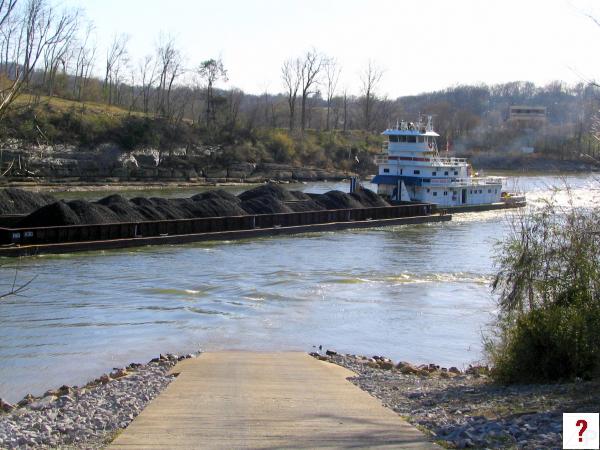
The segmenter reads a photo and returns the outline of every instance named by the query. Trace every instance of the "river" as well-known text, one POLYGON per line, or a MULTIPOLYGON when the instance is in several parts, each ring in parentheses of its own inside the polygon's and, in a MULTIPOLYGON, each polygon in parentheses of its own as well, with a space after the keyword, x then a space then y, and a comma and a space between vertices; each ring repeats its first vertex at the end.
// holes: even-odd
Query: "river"
MULTIPOLYGON (((63 384, 80 384, 107 371, 134 361, 145 361, 163 352, 185 353, 201 349, 297 350, 310 351, 315 346, 362 354, 382 354, 397 360, 461 366, 482 359, 482 336, 495 313, 495 302, 489 286, 494 272, 492 255, 495 242, 507 234, 511 212, 500 211, 457 215, 448 223, 415 225, 179 246, 164 246, 1 261, 0 282, 6 288, 18 268, 18 280, 34 279, 25 295, 0 301, 0 397, 14 402, 28 392, 35 394, 63 384)), ((562 186, 565 181, 572 187, 575 203, 588 204, 598 196, 598 187, 591 175, 565 177, 533 176, 509 177, 508 188, 515 186, 526 192, 532 205, 551 195, 551 185, 562 186)), ((317 193, 347 186, 333 183, 314 183, 294 187, 317 193)), ((185 196, 194 193, 184 190, 168 194, 185 196)), ((563 192, 559 201, 567 202, 563 192)))

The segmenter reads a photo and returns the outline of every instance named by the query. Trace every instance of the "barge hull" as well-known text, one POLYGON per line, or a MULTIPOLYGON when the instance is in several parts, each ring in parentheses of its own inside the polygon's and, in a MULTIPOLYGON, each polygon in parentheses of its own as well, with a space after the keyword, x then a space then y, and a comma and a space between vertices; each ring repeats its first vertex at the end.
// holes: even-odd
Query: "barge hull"
POLYGON ((431 215, 343 222, 336 222, 293 226, 261 228, 242 230, 197 233, 193 234, 167 235, 104 240, 54 243, 50 244, 17 245, 0 248, 0 257, 32 256, 43 254, 56 254, 127 248, 154 245, 172 245, 208 241, 216 241, 245 239, 283 235, 287 235, 316 232, 323 232, 347 229, 355 229, 401 225, 418 224, 450 221, 453 216, 446 214, 444 215, 431 215))
POLYGON ((521 208, 526 206, 526 202, 524 201, 522 202, 513 202, 509 203, 505 202, 501 202, 488 204, 468 205, 454 206, 444 206, 442 207, 434 206, 433 213, 452 213, 450 214, 473 212, 481 212, 495 210, 508 209, 521 208))

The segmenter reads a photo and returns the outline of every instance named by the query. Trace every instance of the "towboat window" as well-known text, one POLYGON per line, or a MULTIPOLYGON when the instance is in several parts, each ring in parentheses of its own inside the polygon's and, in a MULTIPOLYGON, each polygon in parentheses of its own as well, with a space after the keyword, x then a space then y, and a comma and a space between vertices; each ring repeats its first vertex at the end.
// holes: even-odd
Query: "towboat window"
POLYGON ((416 143, 416 136, 407 136, 406 139, 407 137, 407 142, 412 143, 416 143))
POLYGON ((454 171, 454 175, 458 175, 458 171, 454 171))
POLYGON ((428 187, 426 191, 428 194, 430 191, 430 190, 428 187))
POLYGON ((414 174, 420 174, 420 170, 414 170, 414 174))
POLYGON ((400 136, 398 136, 398 141, 401 142, 406 142, 406 136, 402 135, 400 136))
POLYGON ((429 183, 432 181, 428 178, 423 178, 422 181, 424 183, 429 183))
POLYGON ((385 173, 389 173, 389 169, 388 168, 384 168, 383 171, 385 173))
POLYGON ((394 135, 390 135, 389 137, 389 141, 392 142, 398 142, 398 136, 394 135))
POLYGON ((491 193, 491 189, 488 189, 488 193, 491 193))
POLYGON ((447 171, 445 171, 444 174, 446 176, 450 173, 447 171))
POLYGON ((424 137, 422 136, 418 136, 418 141, 419 143, 423 143, 424 141, 424 137))
POLYGON ((445 195, 443 196, 446 196, 448 195, 448 192, 446 191, 445 190, 443 194, 445 195))
POLYGON ((435 172, 434 170, 432 173, 432 176, 436 176, 437 174, 436 170, 435 172))
POLYGON ((433 196, 437 196, 437 192, 435 190, 433 193, 433 196))
POLYGON ((403 169, 400 169, 400 173, 402 176, 403 170, 403 169))

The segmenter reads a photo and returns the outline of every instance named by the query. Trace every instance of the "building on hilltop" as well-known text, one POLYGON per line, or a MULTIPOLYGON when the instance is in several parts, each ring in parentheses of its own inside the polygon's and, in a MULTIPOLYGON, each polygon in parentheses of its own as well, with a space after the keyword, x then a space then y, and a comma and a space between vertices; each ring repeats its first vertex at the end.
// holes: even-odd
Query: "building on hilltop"
POLYGON ((546 107, 540 106, 510 106, 508 120, 509 122, 518 126, 531 127, 542 126, 546 124, 547 114, 546 107))

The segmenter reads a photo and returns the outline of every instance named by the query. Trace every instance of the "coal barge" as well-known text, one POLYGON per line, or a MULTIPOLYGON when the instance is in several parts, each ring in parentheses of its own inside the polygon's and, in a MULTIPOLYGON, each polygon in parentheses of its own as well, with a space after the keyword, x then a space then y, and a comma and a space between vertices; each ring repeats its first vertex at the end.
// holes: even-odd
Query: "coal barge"
POLYGON ((436 206, 429 203, 411 202, 391 205, 371 191, 360 188, 354 180, 351 194, 331 190, 325 194, 307 194, 286 190, 279 185, 267 184, 235 196, 223 191, 209 191, 187 199, 140 198, 128 200, 116 194, 96 202, 77 200, 69 202, 57 201, 50 196, 38 197, 34 194, 16 190, 5 190, 0 196, 13 195, 12 199, 5 201, 3 205, 31 205, 32 212, 27 215, 5 208, 0 219, 0 256, 26 256, 53 253, 66 253, 165 244, 182 244, 205 241, 245 239, 268 236, 361 228, 449 221, 452 215, 434 211, 436 206))

